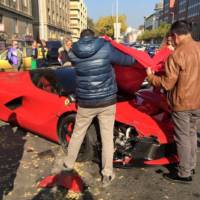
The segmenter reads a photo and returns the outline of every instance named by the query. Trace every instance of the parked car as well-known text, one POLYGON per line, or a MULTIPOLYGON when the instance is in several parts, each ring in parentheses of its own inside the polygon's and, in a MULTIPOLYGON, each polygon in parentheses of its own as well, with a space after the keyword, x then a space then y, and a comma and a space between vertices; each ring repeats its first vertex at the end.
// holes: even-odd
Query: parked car
MULTIPOLYGON (((47 138, 61 144, 62 148, 66 151, 73 131, 77 109, 75 94, 76 86, 75 68, 71 67, 70 68, 50 69, 43 69, 24 72, 0 72, 0 83, 1 87, 0 94, 0 120, 19 126, 29 131, 47 138)), ((173 134, 173 128, 165 96, 161 93, 159 93, 149 90, 140 90, 131 95, 124 92, 119 89, 115 122, 114 139, 115 150, 113 163, 115 167, 130 167, 136 160, 140 160, 147 164, 155 165, 162 164, 166 164, 176 161, 173 134)), ((101 147, 99 144, 98 135, 99 130, 98 125, 94 119, 83 144, 84 146, 79 155, 87 155, 89 147, 95 147, 100 151, 101 147)), ((137 77, 134 77, 134 83, 137 88, 141 81, 137 81, 137 77)), ((116 70, 116 76, 120 77, 123 75, 116 70)), ((127 73, 125 68, 123 73, 127 73)))
POLYGON ((137 49, 137 50, 144 51, 145 49, 145 47, 141 44, 140 44, 134 43, 136 44, 132 44, 129 46, 137 49))
POLYGON ((157 45, 151 45, 147 47, 146 47, 145 51, 148 51, 146 52, 150 55, 149 56, 153 57, 158 49, 159 49, 159 46, 157 45))
POLYGON ((61 41, 47 41, 46 44, 47 49, 48 47, 48 52, 47 56, 48 60, 48 64, 49 66, 56 65, 60 65, 58 61, 58 50, 62 45, 61 41))

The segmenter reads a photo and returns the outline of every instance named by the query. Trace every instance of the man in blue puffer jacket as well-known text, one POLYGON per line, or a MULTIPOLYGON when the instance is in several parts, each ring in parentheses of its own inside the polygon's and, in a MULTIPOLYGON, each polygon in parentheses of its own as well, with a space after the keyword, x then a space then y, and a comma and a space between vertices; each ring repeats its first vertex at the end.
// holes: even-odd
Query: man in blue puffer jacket
POLYGON ((94 33, 91 29, 87 29, 82 32, 79 41, 73 44, 72 48, 69 54, 72 63, 75 67, 77 82, 77 88, 76 92, 78 103, 78 108, 75 126, 68 148, 68 154, 66 159, 64 165, 68 170, 73 169, 79 150, 85 136, 86 132, 94 117, 97 117, 99 122, 101 132, 102 144, 102 165, 103 187, 108 186, 114 178, 113 167, 113 154, 114 150, 113 139, 113 134, 116 106, 116 98, 117 88, 114 71, 112 65, 112 64, 127 65, 134 65, 135 60, 131 57, 122 53, 116 49, 108 42, 101 38, 96 38, 94 33))

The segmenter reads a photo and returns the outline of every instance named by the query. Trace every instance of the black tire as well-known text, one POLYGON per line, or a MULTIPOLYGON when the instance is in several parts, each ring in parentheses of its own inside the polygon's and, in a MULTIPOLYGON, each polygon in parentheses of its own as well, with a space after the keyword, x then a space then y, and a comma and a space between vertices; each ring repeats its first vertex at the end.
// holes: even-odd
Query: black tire
MULTIPOLYGON (((59 140, 59 141, 64 152, 67 153, 69 142, 73 132, 73 129, 75 124, 76 114, 70 114, 65 116, 64 116, 59 124, 58 132, 59 140)), ((96 133, 93 123, 89 128, 80 149, 78 156, 77 161, 86 161, 93 160, 96 141, 97 140, 96 133)))

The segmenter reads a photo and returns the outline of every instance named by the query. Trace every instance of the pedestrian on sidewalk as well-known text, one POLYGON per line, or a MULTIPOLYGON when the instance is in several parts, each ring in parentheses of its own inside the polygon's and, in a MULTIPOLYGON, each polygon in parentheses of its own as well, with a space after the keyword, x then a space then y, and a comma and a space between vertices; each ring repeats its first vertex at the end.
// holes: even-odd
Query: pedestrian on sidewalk
POLYGON ((38 51, 38 44, 36 40, 34 40, 32 44, 32 48, 31 63, 31 70, 37 69, 37 65, 38 51))
POLYGON ((178 156, 179 158, 179 163, 177 172, 170 173, 164 175, 165 178, 174 182, 188 183, 192 182, 192 176, 195 172, 195 169, 197 161, 197 119, 200 119, 200 72, 200 43, 193 40, 191 34, 192 29, 191 24, 186 21, 182 20, 174 23, 171 27, 170 33, 176 46, 175 50, 166 63, 165 70, 165 74, 159 77, 153 74, 152 70, 149 68, 147 69, 148 81, 153 85, 157 87, 163 87, 168 93, 168 100, 171 106, 172 112, 172 118, 174 125, 174 129, 175 133, 174 138, 176 143, 178 156))
POLYGON ((72 40, 70 35, 68 38, 67 36, 64 40, 64 43, 62 47, 60 47, 58 51, 59 57, 58 55, 58 60, 61 65, 62 66, 64 67, 71 66, 70 58, 69 57, 68 53, 72 46, 72 40))
POLYGON ((49 66, 48 65, 48 61, 47 57, 48 53, 48 50, 46 46, 46 41, 42 39, 39 43, 38 54, 38 61, 37 59, 38 68, 45 67, 49 66))
POLYGON ((73 168, 79 151, 87 130, 92 122, 94 117, 97 117, 99 122, 102 142, 102 179, 103 187, 108 186, 114 178, 113 167, 113 155, 114 151, 113 136, 116 106, 116 98, 117 88, 114 71, 112 65, 112 64, 127 65, 133 65, 135 61, 133 58, 120 52, 116 49, 108 42, 101 38, 97 38, 92 30, 86 29, 81 32, 80 39, 78 42, 74 43, 70 52, 69 55, 76 72, 77 84, 77 89, 76 91, 78 108, 74 130, 68 147, 68 153, 63 165, 69 170, 73 168))
POLYGON ((12 47, 8 49, 7 56, 8 61, 12 66, 14 71, 19 71, 21 67, 22 63, 22 51, 19 49, 18 42, 17 40, 13 40, 12 43, 12 47))

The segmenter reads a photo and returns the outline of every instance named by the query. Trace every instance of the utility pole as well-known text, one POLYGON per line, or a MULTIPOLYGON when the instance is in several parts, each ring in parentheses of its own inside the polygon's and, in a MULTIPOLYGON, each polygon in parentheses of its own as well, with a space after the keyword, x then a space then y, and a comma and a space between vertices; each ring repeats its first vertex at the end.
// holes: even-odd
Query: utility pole
POLYGON ((119 39, 119 10, 118 5, 119 7, 118 2, 118 0, 116 0, 116 40, 118 43, 119 39))
POLYGON ((114 18, 114 3, 112 3, 112 18, 114 18))

